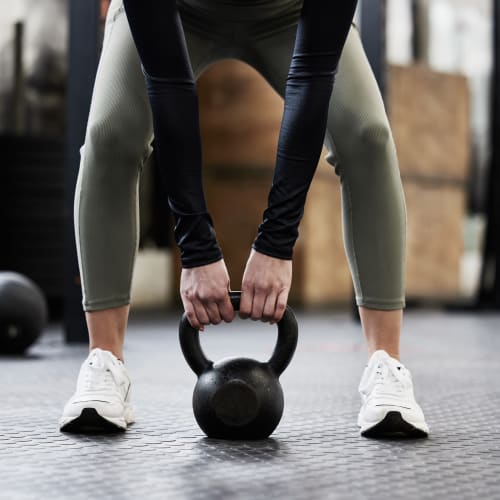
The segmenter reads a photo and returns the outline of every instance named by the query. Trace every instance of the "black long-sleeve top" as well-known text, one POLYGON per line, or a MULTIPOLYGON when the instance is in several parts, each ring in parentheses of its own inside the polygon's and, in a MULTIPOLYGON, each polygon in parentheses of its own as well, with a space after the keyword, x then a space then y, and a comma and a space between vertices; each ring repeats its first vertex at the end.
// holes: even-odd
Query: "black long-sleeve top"
MULTIPOLYGON (((182 266, 186 268, 209 264, 222 258, 204 196, 201 169, 202 161, 196 88, 186 49, 183 31, 175 0, 123 0, 132 32, 143 66, 153 117, 156 154, 166 186, 169 202, 175 221, 175 239, 181 251, 182 266)), ((317 166, 325 134, 329 101, 332 93, 335 73, 353 16, 357 0, 304 0, 298 26, 293 56, 286 84, 285 103, 273 182, 263 220, 253 246, 259 252, 282 259, 291 259, 308 190, 317 166)))

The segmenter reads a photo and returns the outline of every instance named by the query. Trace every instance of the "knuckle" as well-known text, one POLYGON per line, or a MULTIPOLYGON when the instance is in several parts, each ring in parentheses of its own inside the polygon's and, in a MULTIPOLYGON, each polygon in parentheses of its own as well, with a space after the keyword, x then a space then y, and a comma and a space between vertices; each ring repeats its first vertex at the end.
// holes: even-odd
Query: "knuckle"
POLYGON ((239 310, 240 314, 249 314, 250 312, 250 308, 248 304, 246 304, 240 303, 240 307, 239 310))
POLYGON ((263 294, 267 294, 268 290, 269 290, 269 286, 260 284, 256 286, 255 287, 255 292, 260 295, 263 294))
POLYGON ((205 304, 209 303, 213 301, 213 296, 211 293, 204 291, 200 291, 197 297, 198 299, 201 303, 205 304))
POLYGON ((225 302, 227 294, 224 290, 219 290, 215 292, 213 296, 214 300, 218 303, 225 302))

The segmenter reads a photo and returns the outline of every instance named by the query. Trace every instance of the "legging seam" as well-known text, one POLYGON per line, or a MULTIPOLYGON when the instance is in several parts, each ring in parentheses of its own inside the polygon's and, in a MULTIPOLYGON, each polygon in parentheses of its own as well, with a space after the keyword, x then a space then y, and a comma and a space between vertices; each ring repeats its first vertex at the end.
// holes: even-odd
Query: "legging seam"
MULTIPOLYGON (((137 255, 139 241, 139 223, 140 225, 139 216, 139 185, 141 173, 139 169, 139 176, 137 179, 135 188, 136 194, 136 202, 135 200, 136 209, 134 213, 133 211, 132 217, 134 220, 132 221, 135 228, 135 235, 134 240, 133 255, 131 259, 130 258, 129 269, 127 275, 127 281, 129 285, 129 290, 132 285, 134 267, 135 259, 137 255)), ((140 163, 143 164, 143 162, 140 163)))
POLYGON ((352 250, 353 262, 353 267, 352 271, 355 276, 355 283, 359 283, 358 284, 361 296, 363 296, 363 293, 360 276, 357 256, 355 247, 354 238, 354 229, 352 209, 352 202, 350 186, 348 181, 344 178, 343 182, 345 182, 346 190, 348 198, 349 220, 351 228, 350 235, 349 237, 352 250))
POLYGON ((77 239, 76 243, 78 248, 77 249, 77 255, 78 255, 81 267, 80 276, 82 291, 83 299, 85 299, 85 284, 86 280, 84 271, 81 262, 83 262, 82 252, 81 245, 81 220, 80 222, 81 215, 81 211, 80 206, 81 208, 82 192, 82 187, 81 185, 79 191, 78 189, 77 198, 78 208, 77 219, 78 219, 76 231, 77 235, 76 234, 77 239))

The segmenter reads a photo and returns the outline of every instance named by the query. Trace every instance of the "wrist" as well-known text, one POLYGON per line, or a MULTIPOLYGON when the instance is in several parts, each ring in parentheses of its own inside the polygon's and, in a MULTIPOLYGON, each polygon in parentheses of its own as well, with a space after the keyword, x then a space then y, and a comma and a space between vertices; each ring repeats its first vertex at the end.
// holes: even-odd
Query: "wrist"
POLYGON ((276 259, 283 260, 292 260, 293 256, 293 248, 287 248, 278 246, 274 246, 267 243, 258 238, 257 238, 252 245, 252 249, 256 252, 276 259))
POLYGON ((204 266, 218 261, 223 258, 222 252, 217 240, 211 217, 208 213, 190 215, 176 216, 175 238, 181 254, 182 268, 190 268, 204 266))
POLYGON ((212 257, 203 256, 186 259, 181 259, 182 269, 192 269, 198 267, 206 266, 214 263, 223 260, 223 256, 221 252, 219 255, 212 257))

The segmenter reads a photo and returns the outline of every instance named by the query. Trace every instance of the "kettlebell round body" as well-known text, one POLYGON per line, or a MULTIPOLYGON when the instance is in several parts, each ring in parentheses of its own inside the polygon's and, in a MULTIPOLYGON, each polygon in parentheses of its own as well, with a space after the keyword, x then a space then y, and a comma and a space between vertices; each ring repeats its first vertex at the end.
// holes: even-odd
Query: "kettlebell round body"
POLYGON ((216 362, 212 367, 204 371, 199 377, 193 393, 193 411, 199 426, 209 437, 228 439, 260 439, 268 437, 276 428, 283 414, 284 402, 282 389, 277 376, 268 364, 245 358, 234 358, 216 362))
MULTIPOLYGON (((214 363, 206 357, 200 345, 199 332, 190 325, 184 313, 179 328, 179 337, 182 351, 187 362, 198 378, 193 395, 193 409, 196 420, 208 437, 224 439, 262 439, 268 437, 276 428, 280 421, 284 407, 284 399, 279 377, 291 361, 296 348, 298 336, 298 326, 292 311, 288 306, 282 319, 278 324, 278 338, 273 352, 267 363, 245 358, 231 358, 214 363)), ((239 309, 241 292, 230 292, 230 298, 235 310, 239 309)))

